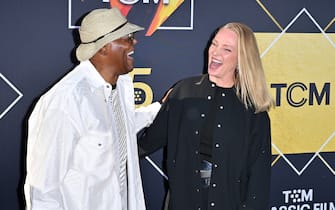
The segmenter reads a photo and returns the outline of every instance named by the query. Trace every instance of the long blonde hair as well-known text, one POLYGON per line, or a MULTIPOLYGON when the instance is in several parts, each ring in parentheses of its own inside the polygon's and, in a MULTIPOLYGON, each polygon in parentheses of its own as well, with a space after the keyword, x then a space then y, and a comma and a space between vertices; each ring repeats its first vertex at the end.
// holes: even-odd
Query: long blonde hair
POLYGON ((255 36, 253 32, 249 27, 244 24, 240 23, 236 23, 232 22, 234 23, 229 23, 221 27, 220 29, 225 28, 233 31, 237 34, 238 38, 238 66, 235 73, 235 87, 237 91, 238 96, 248 109, 252 105, 255 109, 256 113, 264 111, 268 111, 270 108, 274 106, 274 101, 272 97, 269 92, 265 77, 263 66, 261 60, 257 43, 255 36))

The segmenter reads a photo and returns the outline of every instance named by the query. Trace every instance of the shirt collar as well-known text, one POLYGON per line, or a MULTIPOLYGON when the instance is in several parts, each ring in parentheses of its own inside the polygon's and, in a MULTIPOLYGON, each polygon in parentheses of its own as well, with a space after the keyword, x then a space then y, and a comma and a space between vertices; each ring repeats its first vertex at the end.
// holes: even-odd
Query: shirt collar
POLYGON ((90 81, 94 87, 95 88, 99 88, 99 87, 108 85, 111 86, 110 84, 106 82, 94 66, 89 60, 86 60, 81 63, 87 67, 86 71, 87 77, 90 81))
MULTIPOLYGON (((92 88, 95 89, 103 89, 105 100, 107 102, 110 97, 112 89, 112 85, 105 81, 104 79, 97 70, 92 63, 88 60, 81 62, 83 63, 81 64, 86 66, 86 72, 85 70, 87 78, 90 82, 92 84, 92 88)), ((96 90, 91 90, 94 91, 96 90)))

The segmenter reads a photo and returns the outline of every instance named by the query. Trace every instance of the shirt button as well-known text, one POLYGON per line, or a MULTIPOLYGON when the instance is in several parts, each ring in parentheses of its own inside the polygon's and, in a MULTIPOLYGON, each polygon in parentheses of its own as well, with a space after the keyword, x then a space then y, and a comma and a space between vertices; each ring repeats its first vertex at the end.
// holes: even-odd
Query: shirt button
POLYGON ((199 170, 195 170, 195 173, 199 173, 199 170))
POLYGON ((195 131, 195 134, 198 135, 199 133, 199 131, 195 131))
POLYGON ((202 113, 201 116, 203 119, 205 116, 205 114, 202 113))
POLYGON ((217 168, 219 166, 216 164, 214 164, 214 168, 217 168))
POLYGON ((197 151, 196 149, 195 154, 197 154, 198 156, 199 152, 198 149, 197 151))
POLYGON ((210 99, 213 97, 209 96, 207 98, 208 100, 212 100, 210 99))
POLYGON ((222 93, 223 98, 225 95, 225 93, 222 93))
POLYGON ((216 186, 215 182, 214 184, 213 182, 212 187, 215 188, 216 186))
POLYGON ((217 127, 220 128, 221 128, 221 124, 218 124, 217 127))
POLYGON ((211 87, 215 87, 215 83, 214 85, 212 82, 211 87))
POLYGON ((221 146, 219 144, 215 144, 215 147, 218 148, 221 146))
POLYGON ((216 205, 214 204, 216 203, 212 202, 210 203, 211 207, 214 207, 216 205))
POLYGON ((200 192, 200 189, 198 188, 197 187, 196 192, 200 192))
POLYGON ((219 108, 222 110, 224 109, 224 106, 221 105, 219 108))

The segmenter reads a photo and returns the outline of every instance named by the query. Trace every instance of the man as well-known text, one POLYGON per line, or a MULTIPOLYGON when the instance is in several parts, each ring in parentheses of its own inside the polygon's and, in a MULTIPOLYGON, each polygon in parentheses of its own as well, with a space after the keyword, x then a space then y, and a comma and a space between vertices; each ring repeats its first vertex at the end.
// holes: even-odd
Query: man
POLYGON ((160 107, 160 103, 155 103, 145 108, 134 111, 134 94, 133 84, 128 74, 133 68, 133 59, 134 47, 137 41, 134 37, 134 33, 144 29, 136 25, 129 23, 115 7, 111 9, 97 9, 90 12, 83 20, 79 31, 81 42, 76 52, 80 64, 40 98, 29 120, 27 159, 27 174, 25 186, 26 201, 28 210, 126 210, 144 210, 145 206, 139 167, 136 140, 136 132, 151 123, 160 107))

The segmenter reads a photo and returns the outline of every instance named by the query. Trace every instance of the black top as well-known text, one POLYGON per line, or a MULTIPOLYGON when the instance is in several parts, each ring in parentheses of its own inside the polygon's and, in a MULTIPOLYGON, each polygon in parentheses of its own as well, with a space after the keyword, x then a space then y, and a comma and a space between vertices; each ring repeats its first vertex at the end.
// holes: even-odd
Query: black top
MULTIPOLYGON (((234 89, 219 88, 221 95, 216 110, 212 128, 211 158, 213 166, 212 171, 211 184, 208 189, 208 209, 219 210, 268 210, 271 164, 271 148, 270 123, 267 111, 255 114, 252 108, 246 109, 235 93, 234 89)), ((198 209, 201 205, 202 184, 199 171, 201 166, 200 143, 200 138, 213 99, 216 86, 208 80, 208 74, 183 80, 176 84, 151 126, 145 131, 139 140, 139 154, 147 155, 165 146, 166 150, 166 166, 170 195, 169 210, 189 210, 198 209)))
POLYGON ((224 102, 226 93, 230 93, 228 94, 231 95, 235 94, 235 88, 226 88, 218 87, 215 83, 211 83, 211 86, 215 85, 215 88, 214 99, 209 102, 210 103, 208 113, 204 123, 201 131, 200 144, 200 154, 202 159, 207 161, 212 162, 213 132, 214 127, 214 123, 218 120, 216 117, 216 113, 220 113, 220 108, 224 102))

